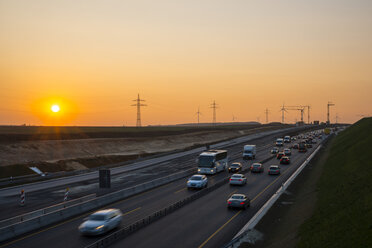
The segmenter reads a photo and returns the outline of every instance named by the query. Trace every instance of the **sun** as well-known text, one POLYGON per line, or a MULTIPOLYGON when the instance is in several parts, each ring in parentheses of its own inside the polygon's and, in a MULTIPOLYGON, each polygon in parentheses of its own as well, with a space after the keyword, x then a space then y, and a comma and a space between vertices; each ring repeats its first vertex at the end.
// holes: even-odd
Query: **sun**
POLYGON ((52 105, 51 108, 52 112, 56 113, 60 111, 60 109, 59 105, 52 105))

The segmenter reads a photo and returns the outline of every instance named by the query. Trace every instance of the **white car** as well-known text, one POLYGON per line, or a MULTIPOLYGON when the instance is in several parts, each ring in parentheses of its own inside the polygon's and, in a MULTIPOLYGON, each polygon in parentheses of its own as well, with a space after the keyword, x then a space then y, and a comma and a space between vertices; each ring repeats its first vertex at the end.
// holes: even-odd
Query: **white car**
POLYGON ((119 226, 122 220, 122 214, 120 210, 118 209, 104 209, 106 210, 101 210, 94 213, 84 220, 85 220, 78 228, 81 234, 86 235, 97 235, 102 234, 115 228, 119 226))
POLYGON ((230 177, 229 181, 230 185, 243 185, 247 183, 247 178, 242 174, 234 174, 230 177))
POLYGON ((193 188, 202 188, 207 187, 208 183, 208 180, 206 176, 205 175, 201 175, 197 174, 195 175, 194 175, 187 181, 187 185, 188 189, 193 188))

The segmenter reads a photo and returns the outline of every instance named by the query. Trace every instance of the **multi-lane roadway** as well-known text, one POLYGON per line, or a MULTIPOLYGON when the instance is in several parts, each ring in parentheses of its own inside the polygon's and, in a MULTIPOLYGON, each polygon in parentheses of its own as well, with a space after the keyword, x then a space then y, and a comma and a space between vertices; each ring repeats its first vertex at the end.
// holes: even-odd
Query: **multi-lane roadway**
MULTIPOLYGON (((254 214, 283 182, 284 182, 315 148, 315 146, 305 154, 301 154, 294 150, 291 157, 291 165, 281 165, 281 176, 267 176, 267 168, 273 164, 278 164, 278 161, 274 158, 264 164, 265 170, 264 174, 257 174, 245 173, 249 181, 244 187, 224 185, 201 198, 185 206, 179 210, 142 229, 114 245, 114 247, 218 247, 229 241, 254 214), (232 193, 244 193, 252 199, 250 209, 244 211, 238 210, 227 210, 226 201, 232 193)), ((119 208, 124 213, 122 227, 129 225, 177 201, 184 199, 197 191, 191 191, 186 189, 186 178, 168 184, 115 203, 106 207, 119 208)), ((0 247, 52 247, 79 247, 83 247, 90 244, 103 237, 84 237, 79 234, 77 228, 90 213, 82 215, 37 231, 16 239, 3 243, 0 247)), ((249 166, 252 162, 259 161, 272 156, 269 152, 273 145, 274 136, 269 136, 249 143, 257 144, 258 150, 256 160, 247 162, 241 160, 243 144, 226 147, 231 161, 243 162, 245 167, 249 166)), ((226 177, 229 173, 223 172, 213 176, 209 176, 209 186, 226 177)), ((195 154, 186 156, 181 162, 195 167, 195 154)))

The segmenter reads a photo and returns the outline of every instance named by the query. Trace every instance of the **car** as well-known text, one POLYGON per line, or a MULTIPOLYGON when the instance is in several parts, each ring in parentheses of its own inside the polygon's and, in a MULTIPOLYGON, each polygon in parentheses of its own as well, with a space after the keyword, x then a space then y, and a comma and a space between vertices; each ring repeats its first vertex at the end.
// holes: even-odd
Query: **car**
POLYGON ((196 174, 189 178, 187 182, 187 187, 188 189, 197 188, 202 188, 207 187, 208 183, 208 180, 206 176, 204 175, 196 174))
POLYGON ((291 150, 288 148, 284 149, 283 151, 285 155, 286 156, 290 156, 291 154, 291 150))
POLYGON ((233 162, 228 168, 228 172, 238 172, 242 170, 242 164, 238 162, 233 162))
POLYGON ((250 171, 253 172, 264 172, 264 168, 262 164, 260 163, 253 163, 250 167, 250 171))
POLYGON ((305 144, 307 148, 312 148, 313 147, 312 144, 308 143, 306 144, 305 144))
POLYGON ((278 152, 277 155, 277 159, 281 159, 281 157, 285 156, 284 152, 278 152))
POLYGON ((229 181, 230 185, 243 185, 247 183, 247 178, 242 174, 234 174, 230 177, 229 181))
POLYGON ((268 174, 271 175, 276 175, 280 174, 280 167, 276 165, 271 165, 268 170, 268 174))
POLYGON ((272 154, 277 154, 279 151, 280 150, 276 147, 273 147, 270 152, 272 154))
POLYGON ((299 144, 293 144, 292 147, 292 149, 299 149, 299 144))
POLYGON ((290 160, 289 157, 285 156, 283 156, 280 160, 280 164, 290 164, 290 160))
POLYGON ((291 137, 289 136, 285 136, 284 139, 284 143, 290 143, 291 141, 291 137))
POLYGON ((275 143, 276 146, 283 146, 283 142, 284 144, 283 138, 278 138, 275 143))
POLYGON ((227 201, 227 207, 230 208, 235 208, 233 207, 241 208, 245 209, 250 206, 250 199, 246 196, 243 194, 233 194, 227 201))
POLYGON ((122 220, 122 212, 118 209, 104 209, 106 210, 101 210, 96 212, 92 214, 87 218, 85 218, 83 223, 78 227, 79 230, 82 235, 99 235, 107 232, 119 226, 122 220))
POLYGON ((304 143, 300 143, 299 146, 298 151, 301 152, 306 152, 307 150, 307 149, 304 143))

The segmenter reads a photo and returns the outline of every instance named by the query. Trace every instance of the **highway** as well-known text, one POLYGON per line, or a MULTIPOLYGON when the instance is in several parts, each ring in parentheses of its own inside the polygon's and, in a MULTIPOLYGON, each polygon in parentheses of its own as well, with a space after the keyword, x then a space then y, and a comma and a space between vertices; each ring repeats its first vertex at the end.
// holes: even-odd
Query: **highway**
MULTIPOLYGON (((232 187, 227 184, 203 197, 143 229, 113 246, 120 247, 197 247, 201 246, 210 247, 219 246, 229 241, 278 187, 301 163, 311 153, 299 154, 294 150, 292 156, 292 162, 290 166, 282 165, 282 172, 281 176, 270 176, 266 174, 253 174, 247 173, 248 181, 247 185, 242 187, 232 187), (229 212, 226 208, 226 200, 231 193, 245 193, 252 198, 252 207, 245 211, 233 210, 229 212)), ((120 208, 124 214, 122 226, 126 226, 139 220, 163 208, 196 192, 187 190, 185 186, 186 178, 185 178, 115 203, 107 207, 120 208)), ((47 227, 14 240, 3 243, 0 247, 47 247, 51 244, 55 247, 82 247, 92 243, 102 237, 84 237, 79 235, 77 228, 88 214, 87 214, 47 227)), ((257 162, 270 156, 269 151, 273 145, 274 135, 250 143, 258 145, 257 162)), ((242 144, 227 147, 231 161, 241 161, 242 144)), ((209 185, 227 176, 227 171, 213 176, 209 176, 209 185)), ((195 155, 182 162, 195 167, 195 155)), ((279 163, 275 158, 265 164, 265 170, 269 165, 279 163)), ((252 161, 244 162, 245 166, 251 165, 252 161)))
MULTIPOLYGON (((0 220, 12 217, 59 203, 63 202, 64 193, 67 186, 70 190, 69 195, 70 199, 75 199, 82 196, 95 193, 99 195, 105 194, 125 188, 128 188, 144 182, 150 181, 160 177, 186 170, 195 167, 195 159, 198 154, 206 148, 200 147, 191 150, 155 157, 125 165, 120 167, 111 169, 112 179, 110 189, 100 189, 98 186, 98 171, 78 175, 21 185, 8 188, 0 189, 0 220), (22 207, 19 204, 19 193, 22 188, 26 193, 26 205, 22 207)), ((236 144, 245 140, 250 137, 251 138, 259 137, 262 133, 258 133, 222 142, 211 146, 211 148, 218 147, 225 147, 231 144, 236 144)), ((282 130, 282 134, 289 131, 282 130)), ((295 128, 291 128, 292 132, 295 128)))

